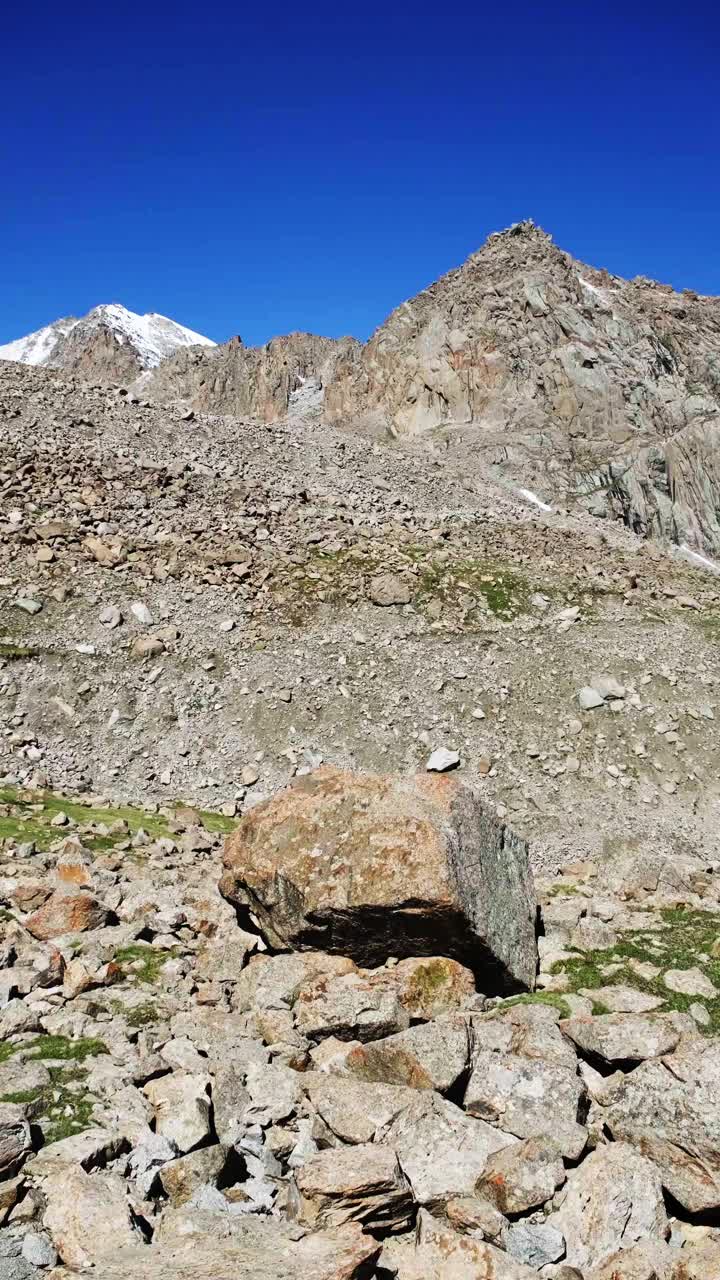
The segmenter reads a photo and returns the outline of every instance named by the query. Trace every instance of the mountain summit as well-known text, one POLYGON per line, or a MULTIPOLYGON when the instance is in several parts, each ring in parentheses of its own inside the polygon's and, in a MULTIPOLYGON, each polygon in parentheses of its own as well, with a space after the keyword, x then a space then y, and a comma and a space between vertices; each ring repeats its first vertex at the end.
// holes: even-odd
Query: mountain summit
POLYGON ((137 314, 117 303, 99 305, 80 318, 70 317, 62 318, 35 332, 0 347, 0 358, 26 364, 59 367, 107 380, 123 379, 154 367, 181 348, 193 346, 211 347, 215 345, 211 340, 158 313, 137 314))

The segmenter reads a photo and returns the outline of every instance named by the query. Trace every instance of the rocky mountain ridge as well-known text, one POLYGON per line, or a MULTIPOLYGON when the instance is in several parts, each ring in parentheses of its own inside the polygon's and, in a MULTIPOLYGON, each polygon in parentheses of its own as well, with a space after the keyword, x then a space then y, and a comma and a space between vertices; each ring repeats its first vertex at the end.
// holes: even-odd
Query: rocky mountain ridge
POLYGON ((469 472, 484 466, 539 494, 550 504, 584 508, 599 518, 618 518, 639 532, 713 557, 720 549, 720 478, 717 461, 720 414, 720 301, 639 278, 627 281, 576 261, 530 221, 494 235, 463 264, 400 306, 364 345, 294 334, 257 349, 228 344, 210 352, 181 353, 142 381, 142 393, 157 399, 175 399, 201 412, 246 414, 269 420, 306 413, 334 425, 404 438, 423 437, 461 452, 469 472), (304 406, 303 387, 309 382, 314 391, 304 406))
POLYGON ((61 368, 79 375, 119 383, 132 380, 143 370, 153 368, 180 348, 191 346, 214 347, 213 341, 155 312, 141 316, 115 303, 97 306, 81 318, 70 317, 61 319, 28 336, 0 346, 0 360, 16 361, 28 365, 61 368))

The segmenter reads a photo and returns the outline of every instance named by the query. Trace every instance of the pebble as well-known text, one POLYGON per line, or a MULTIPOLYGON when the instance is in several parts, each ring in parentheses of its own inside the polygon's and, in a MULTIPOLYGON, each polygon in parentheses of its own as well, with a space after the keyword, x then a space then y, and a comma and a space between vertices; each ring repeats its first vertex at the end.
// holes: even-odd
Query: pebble
POLYGON ((445 772, 460 766, 460 756, 458 752, 444 747, 439 747, 432 752, 426 764, 426 771, 445 772))

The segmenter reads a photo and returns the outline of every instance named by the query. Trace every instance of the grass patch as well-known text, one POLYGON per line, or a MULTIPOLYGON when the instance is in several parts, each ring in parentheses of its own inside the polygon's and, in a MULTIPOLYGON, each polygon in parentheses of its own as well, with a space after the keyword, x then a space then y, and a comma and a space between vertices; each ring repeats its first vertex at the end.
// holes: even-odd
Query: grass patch
POLYGON ((680 907, 663 909, 658 914, 660 925, 658 929, 625 931, 616 944, 609 948, 578 953, 564 960, 557 961, 552 972, 566 974, 573 992, 606 986, 625 985, 646 993, 663 1001, 657 1012, 675 1010, 686 1012, 693 1003, 700 1003, 707 1009, 710 1019, 708 1026, 699 1028, 709 1034, 720 1033, 720 957, 711 956, 712 945, 720 938, 720 916, 709 912, 680 907), (670 969, 684 969, 699 968, 719 990, 716 997, 708 998, 671 991, 662 982, 662 973, 670 969), (652 964, 662 970, 656 977, 643 977, 630 965, 633 960, 652 964))
POLYGON ((162 951, 147 944, 133 943, 119 949, 112 958, 121 968, 126 976, 140 983, 152 985, 158 981, 162 970, 167 961, 176 954, 175 949, 162 951))
POLYGON ((101 1040, 92 1038, 73 1040, 62 1036, 46 1035, 34 1040, 12 1044, 7 1041, 0 1043, 0 1062, 5 1062, 21 1050, 30 1060, 83 1061, 88 1057, 109 1053, 107 1047, 101 1040))
MULTIPOLYGON (((45 850, 54 842, 82 826, 108 827, 121 820, 126 823, 131 836, 142 828, 153 838, 164 836, 172 838, 167 816, 152 814, 130 806, 104 807, 94 808, 52 792, 28 792, 12 787, 1 787, 0 792, 0 807, 8 811, 0 813, 0 840, 9 839, 22 843, 34 843, 38 849, 45 850), (64 812, 74 825, 53 828, 52 820, 60 812, 64 812)), ((204 826, 210 833, 227 833, 233 830, 236 824, 235 820, 218 813, 201 811, 199 815, 204 826)), ((89 833, 82 836, 83 845, 93 851, 101 851, 112 847, 124 837, 89 833)))
POLYGON ((157 1005, 147 1002, 128 1010, 124 1010, 123 1015, 127 1024, 134 1029, 141 1029, 147 1026, 155 1025, 158 1021, 159 1017, 157 1005))
POLYGON ((438 599, 448 607, 464 604, 469 608, 469 622, 480 622, 490 613, 500 621, 511 621, 519 615, 530 611, 530 598, 533 589, 524 575, 507 567, 476 559, 455 560, 436 557, 421 565, 418 577, 418 603, 422 605, 438 599))
POLYGON ((8 661, 18 661, 31 658, 37 656, 39 652, 37 648, 4 641, 0 641, 0 659, 4 659, 8 661))
POLYGON ((510 1007, 518 1005, 533 1005, 540 1004, 552 1007, 558 1010, 562 1018, 569 1018, 571 1014, 570 1006, 561 994, 544 991, 529 992, 507 999, 498 1007, 501 1011, 510 1007))

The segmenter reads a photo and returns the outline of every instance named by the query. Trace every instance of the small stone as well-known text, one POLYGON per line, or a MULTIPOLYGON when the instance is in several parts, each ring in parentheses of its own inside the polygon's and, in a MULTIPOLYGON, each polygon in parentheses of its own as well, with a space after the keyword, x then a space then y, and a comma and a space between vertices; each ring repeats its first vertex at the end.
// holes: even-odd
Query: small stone
POLYGON ((604 705, 604 698, 593 688, 589 686, 582 687, 577 695, 577 701, 582 710, 588 711, 604 705))
POLYGON ((54 1267, 58 1259, 58 1255, 54 1246, 46 1235, 31 1231, 24 1236, 21 1256, 32 1265, 39 1268, 54 1267))
POLYGON ((460 756, 458 752, 444 747, 441 747, 434 750, 427 761, 426 770, 436 772, 445 772, 454 769, 460 765, 460 756))
POLYGON ((152 625, 153 618, 149 608, 144 602, 133 602, 131 605, 131 611, 136 620, 143 625, 152 625))
POLYGON ((31 615, 36 615, 42 610, 43 606, 42 602, 34 598, 20 597, 15 602, 18 608, 31 615))
POLYGON ((99 621, 104 625, 111 629, 117 628, 122 623, 122 615, 120 609, 115 606, 108 606, 99 614, 99 621))
POLYGON ((277 696, 279 700, 285 703, 290 703, 292 700, 292 689, 285 687, 278 690, 277 696))
POLYGON ((708 977, 697 967, 683 970, 679 969, 665 971, 662 979, 665 986, 674 991, 682 994, 702 996, 708 998, 714 998, 717 994, 717 989, 708 977))
POLYGON ((369 584, 368 595, 372 603, 380 607, 386 607, 394 605, 403 605, 410 602, 411 596, 409 587, 399 576, 389 573, 383 573, 373 578, 369 584))
POLYGON ((241 772, 241 780, 243 785, 247 787, 253 786, 259 779, 260 775, 258 770, 253 766, 246 766, 241 772))

